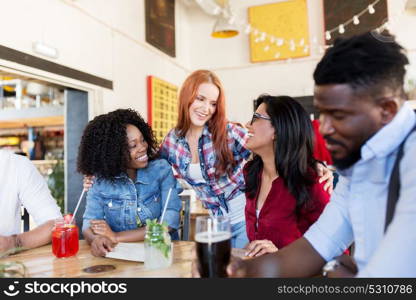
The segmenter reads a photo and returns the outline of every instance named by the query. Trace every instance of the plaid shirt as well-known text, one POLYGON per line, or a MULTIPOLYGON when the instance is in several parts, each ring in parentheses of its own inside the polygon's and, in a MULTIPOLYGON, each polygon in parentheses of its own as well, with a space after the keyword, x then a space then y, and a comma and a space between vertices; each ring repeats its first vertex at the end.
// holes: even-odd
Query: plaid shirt
POLYGON ((218 178, 215 177, 215 170, 216 154, 213 147, 212 135, 209 131, 207 126, 204 127, 202 134, 198 142, 198 149, 200 165, 205 182, 201 183, 194 182, 188 175, 188 168, 191 161, 191 154, 189 145, 185 137, 178 136, 174 128, 169 132, 162 143, 160 150, 161 157, 167 159, 177 172, 179 176, 188 182, 194 189, 198 197, 202 202, 205 208, 210 209, 216 215, 222 215, 220 207, 224 208, 228 213, 228 207, 227 202, 244 192, 245 185, 242 170, 246 159, 250 156, 251 152, 244 147, 248 136, 245 128, 232 123, 227 123, 227 132, 228 146, 232 151, 234 159, 237 163, 230 174, 224 174, 218 178))

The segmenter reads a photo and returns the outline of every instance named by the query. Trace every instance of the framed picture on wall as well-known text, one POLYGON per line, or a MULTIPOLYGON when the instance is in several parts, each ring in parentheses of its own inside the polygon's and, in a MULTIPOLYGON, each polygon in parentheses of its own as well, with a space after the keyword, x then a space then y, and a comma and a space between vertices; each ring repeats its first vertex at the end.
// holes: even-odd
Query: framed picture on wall
MULTIPOLYGON (((357 15, 364 10, 368 8, 369 4, 373 3, 373 1, 365 0, 356 0, 352 1, 338 0, 324 0, 324 14, 325 32, 337 27, 357 15)), ((359 22, 357 25, 351 23, 345 26, 345 33, 341 34, 336 30, 331 33, 331 39, 325 40, 327 45, 331 45, 337 37, 349 37, 369 31, 377 28, 384 24, 388 20, 387 5, 387 0, 381 0, 373 5, 374 11, 373 15, 367 11, 358 18, 359 22)))
POLYGON ((171 129, 177 124, 178 114, 177 102, 178 90, 177 86, 153 76, 147 76, 148 104, 148 123, 153 129, 156 139, 160 143, 169 131, 171 129))
POLYGON ((147 42, 165 53, 173 57, 176 57, 175 38, 175 0, 145 0, 146 40, 147 42))

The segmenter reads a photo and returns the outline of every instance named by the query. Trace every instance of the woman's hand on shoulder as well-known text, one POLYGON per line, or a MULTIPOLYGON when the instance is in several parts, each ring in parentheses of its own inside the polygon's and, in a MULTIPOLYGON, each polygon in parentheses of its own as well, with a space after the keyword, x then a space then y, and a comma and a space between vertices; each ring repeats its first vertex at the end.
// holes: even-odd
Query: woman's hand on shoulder
POLYGON ((256 240, 251 242, 245 247, 246 251, 247 249, 246 256, 251 257, 256 257, 269 253, 273 253, 278 251, 278 248, 274 245, 272 241, 268 240, 256 240))
POLYGON ((325 182, 324 186, 324 190, 326 191, 331 195, 333 191, 333 184, 334 178, 333 173, 329 168, 325 166, 321 163, 320 162, 316 162, 316 170, 319 177, 319 183, 325 182))

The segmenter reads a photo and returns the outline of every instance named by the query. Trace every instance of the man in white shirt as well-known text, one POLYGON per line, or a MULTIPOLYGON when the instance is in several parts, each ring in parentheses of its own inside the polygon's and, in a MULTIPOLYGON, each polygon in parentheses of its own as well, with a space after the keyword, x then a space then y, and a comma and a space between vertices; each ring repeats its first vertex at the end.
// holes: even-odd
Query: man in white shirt
POLYGON ((4 150, 0 150, 0 253, 17 247, 32 248, 41 246, 50 242, 51 238, 51 233, 54 223, 54 219, 62 217, 60 210, 50 192, 44 179, 32 163, 25 157, 4 150), (34 229, 27 232, 21 233, 21 208, 22 204, 26 208, 35 221, 38 226, 34 229))
POLYGON ((315 84, 314 105, 320 111, 321 131, 334 162, 340 174, 340 180, 329 202, 321 216, 300 239, 275 253, 246 261, 237 261, 229 266, 228 271, 230 276, 264 277, 268 276, 291 277, 306 277, 318 274, 325 264, 324 273, 336 277, 416 277, 416 188, 416 115, 405 101, 403 86, 405 71, 408 60, 401 46, 395 42, 393 37, 374 33, 367 33, 338 41, 326 53, 315 69, 314 76, 315 84), (390 180, 400 145, 404 142, 404 153, 399 165, 400 183, 398 191, 399 196, 391 223, 386 222, 387 204, 390 180), (333 260, 354 242, 354 259, 333 260))

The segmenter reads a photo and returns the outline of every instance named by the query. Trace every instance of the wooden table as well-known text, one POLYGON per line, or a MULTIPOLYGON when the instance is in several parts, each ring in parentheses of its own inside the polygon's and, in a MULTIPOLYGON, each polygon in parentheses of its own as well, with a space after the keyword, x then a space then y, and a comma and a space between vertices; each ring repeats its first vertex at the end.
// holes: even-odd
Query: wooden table
POLYGON ((26 277, 61 277, 65 278, 72 277, 92 277, 96 278, 101 277, 191 277, 191 272, 192 252, 194 248, 194 242, 182 241, 177 241, 173 242, 173 262, 171 266, 165 269, 151 270, 145 270, 144 263, 101 257, 95 257, 91 254, 89 245, 82 239, 79 245, 80 247, 77 255, 69 258, 57 258, 52 254, 51 245, 45 246, 21 252, 6 258, 0 259, 0 263, 18 261, 23 263, 27 269, 26 277), (96 265, 113 265, 116 270, 98 273, 87 273, 82 271, 84 269, 96 265))
POLYGON ((193 200, 195 201, 191 201, 190 208, 190 232, 189 230, 190 236, 190 240, 192 241, 194 240, 195 230, 196 218, 199 216, 209 215, 209 214, 208 210, 203 207, 202 202, 198 199, 193 200))
MULTIPOLYGON (((0 259, 0 263, 18 261, 24 264, 27 269, 26 277, 42 277, 67 278, 90 277, 96 278, 103 277, 160 277, 164 278, 173 277, 191 277, 191 267, 195 243, 188 241, 177 241, 173 242, 173 262, 171 266, 165 269, 151 270, 146 270, 143 263, 109 258, 95 257, 91 254, 89 245, 82 239, 79 245, 80 247, 77 255, 69 258, 57 258, 52 254, 51 245, 48 245, 34 249, 24 251, 6 258, 0 259), (97 273, 87 273, 82 270, 95 265, 113 265, 115 270, 97 273)), ((236 256, 241 256, 244 251, 241 249, 232 249, 232 254, 236 256)))

